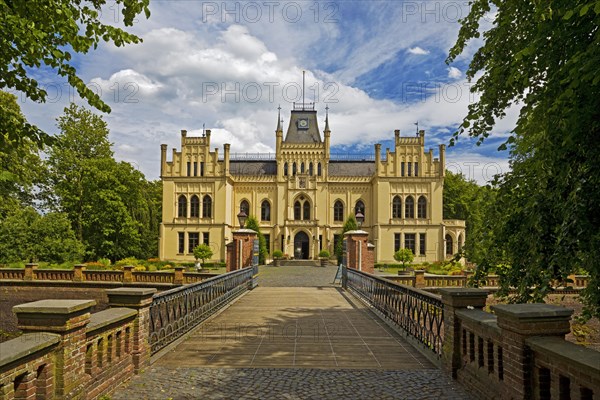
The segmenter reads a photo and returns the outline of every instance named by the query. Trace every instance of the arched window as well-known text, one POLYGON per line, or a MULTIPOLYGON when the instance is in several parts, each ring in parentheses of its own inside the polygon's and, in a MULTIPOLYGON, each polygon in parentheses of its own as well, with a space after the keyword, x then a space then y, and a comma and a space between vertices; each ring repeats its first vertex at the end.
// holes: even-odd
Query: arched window
POLYGON ((190 217, 199 217, 200 215, 200 201, 198 197, 199 196, 193 195, 190 200, 190 217))
POLYGON ((261 204, 261 220, 264 221, 269 221, 271 220, 270 215, 270 203, 266 200, 264 200, 261 204))
POLYGON ((365 206, 363 202, 360 200, 356 202, 355 207, 355 216, 359 211, 364 215, 366 214, 365 210, 365 206))
POLYGON ((342 202, 343 201, 337 200, 334 204, 334 221, 343 221, 344 219, 344 206, 342 202))
POLYGON ((247 214, 245 215, 250 215, 249 212, 249 205, 248 201, 244 200, 240 203, 240 211, 243 211, 247 214))
POLYGON ((458 251, 460 251, 462 249, 463 245, 463 238, 462 234, 459 234, 458 239, 458 251))
POLYGON ((412 196, 408 196, 405 201, 405 218, 414 218, 415 216, 415 208, 414 199, 412 196))
POLYGON ((309 175, 312 176, 313 174, 313 164, 311 161, 309 164, 309 175))
POLYGON ((418 218, 427 218, 427 200, 424 196, 420 196, 418 200, 417 209, 417 214, 418 218))
POLYGON ((294 220, 300 220, 301 218, 301 203, 298 201, 297 200, 294 204, 294 220))
POLYGON ((303 219, 306 220, 310 220, 310 205, 309 201, 305 201, 303 205, 303 219))
POLYGON ((203 198, 203 204, 202 217, 205 218, 211 218, 212 216, 212 199, 209 195, 205 195, 203 198))
POLYGON ((303 161, 300 165, 300 172, 303 173, 305 172, 305 165, 303 161))
POLYGON ((322 175, 322 167, 320 161, 317 165, 317 175, 320 176, 322 175))
POLYGON ((178 217, 187 217, 187 199, 185 195, 180 195, 178 199, 178 217))
POLYGON ((446 234, 445 238, 446 252, 445 250, 446 255, 453 255, 453 242, 452 237, 448 234, 446 234))
POLYGON ((287 176, 288 174, 288 163, 286 163, 288 162, 284 163, 284 176, 287 176))
POLYGON ((401 200, 399 196, 395 196, 393 199, 392 204, 392 217, 395 218, 401 218, 402 211, 401 206, 401 200))
POLYGON ((295 161, 293 164, 292 171, 293 171, 293 175, 296 175, 297 171, 297 166, 295 161))

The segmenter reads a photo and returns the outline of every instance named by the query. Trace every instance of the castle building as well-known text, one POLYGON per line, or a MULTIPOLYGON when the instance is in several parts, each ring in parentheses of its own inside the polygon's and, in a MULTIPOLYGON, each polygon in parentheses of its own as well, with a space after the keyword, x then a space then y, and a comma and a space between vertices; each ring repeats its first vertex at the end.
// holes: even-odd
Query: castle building
POLYGON ((365 218, 361 228, 369 233, 369 240, 375 247, 375 263, 393 263, 393 253, 401 248, 410 248, 415 255, 415 262, 432 262, 444 260, 455 254, 465 241, 465 222, 461 220, 443 220, 443 189, 445 170, 445 146, 440 144, 438 157, 434 158, 432 149, 425 153, 425 132, 420 130, 417 136, 403 137, 395 130, 395 148, 382 153, 380 144, 375 144, 373 156, 330 154, 330 131, 328 114, 321 137, 314 104, 293 104, 287 133, 283 132, 280 115, 276 124, 276 154, 231 154, 229 144, 225 144, 221 155, 218 148, 210 150, 211 130, 206 130, 202 137, 188 137, 185 130, 181 130, 181 151, 173 150, 170 162, 167 156, 167 145, 161 145, 161 177, 163 184, 163 199, 159 249, 161 260, 194 261, 193 250, 200 242, 212 246, 214 260, 225 260, 227 243, 232 240, 232 231, 239 229, 237 216, 241 209, 256 217, 267 242, 269 254, 278 249, 293 258, 316 259, 323 248, 332 254, 346 217, 361 211, 365 218))

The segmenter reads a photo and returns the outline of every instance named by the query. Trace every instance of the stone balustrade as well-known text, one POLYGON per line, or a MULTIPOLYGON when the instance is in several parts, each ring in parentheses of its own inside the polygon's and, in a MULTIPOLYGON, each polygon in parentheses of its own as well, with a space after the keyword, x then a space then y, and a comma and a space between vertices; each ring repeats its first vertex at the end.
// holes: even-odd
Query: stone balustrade
POLYGON ((15 306, 12 311, 17 315, 19 328, 24 332, 22 336, 0 344, 0 400, 27 399, 96 399, 130 378, 149 362, 150 353, 148 343, 149 308, 156 289, 120 288, 107 291, 112 308, 91 315, 90 311, 96 302, 92 300, 44 300, 15 306))

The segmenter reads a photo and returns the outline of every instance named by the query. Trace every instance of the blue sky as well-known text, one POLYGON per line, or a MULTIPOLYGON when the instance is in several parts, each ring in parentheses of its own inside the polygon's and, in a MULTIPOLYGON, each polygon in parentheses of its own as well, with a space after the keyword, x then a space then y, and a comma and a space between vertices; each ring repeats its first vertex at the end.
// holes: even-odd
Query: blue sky
MULTIPOLYGON (((322 122, 325 106, 329 106, 333 151, 357 150, 372 153, 375 142, 393 148, 393 129, 400 129, 403 135, 414 135, 416 120, 426 132, 426 147, 437 153, 437 144, 446 143, 466 113, 468 104, 475 101, 464 75, 470 58, 480 43, 474 41, 456 62, 449 67, 444 61, 458 34, 458 19, 468 12, 467 1, 341 1, 212 2, 191 0, 187 1, 151 1, 152 16, 147 20, 142 17, 130 31, 144 38, 144 43, 120 48, 102 44, 96 51, 74 58, 78 71, 91 88, 99 91, 114 111, 104 117, 108 123, 117 158, 134 163, 151 180, 159 176, 160 143, 179 149, 180 129, 186 129, 191 134, 201 134, 203 124, 213 131, 212 148, 231 143, 233 152, 273 152, 278 104, 282 106, 282 117, 287 125, 291 102, 299 100, 302 71, 306 70, 306 98, 315 101, 322 122)), ((490 140, 478 147, 465 135, 456 147, 448 149, 447 167, 481 183, 508 168, 507 154, 496 151, 514 125, 519 110, 511 109, 497 127, 490 140)), ((23 98, 20 103, 28 118, 47 131, 56 132, 55 121, 69 101, 84 103, 69 92, 67 85, 50 71, 42 69, 33 72, 49 90, 49 101, 41 106, 23 98)), ((103 22, 121 26, 122 20, 114 4, 109 2, 103 13, 103 22)))

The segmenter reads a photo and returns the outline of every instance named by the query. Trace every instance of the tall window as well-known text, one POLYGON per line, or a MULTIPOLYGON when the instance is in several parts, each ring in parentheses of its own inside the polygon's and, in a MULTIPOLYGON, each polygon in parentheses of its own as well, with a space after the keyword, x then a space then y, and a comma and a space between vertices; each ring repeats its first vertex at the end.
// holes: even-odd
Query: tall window
POLYGON ((187 199, 185 195, 180 195, 178 199, 178 217, 187 217, 187 199))
POLYGON ((317 165, 317 175, 320 176, 322 175, 322 167, 320 161, 317 165))
POLYGON ((196 176, 197 176, 198 172, 198 164, 197 162, 193 162, 193 175, 196 176))
POLYGON ((193 195, 190 200, 190 217, 199 217, 200 215, 200 201, 198 197, 199 196, 193 195))
POLYGON ((178 232, 178 252, 179 254, 183 254, 185 250, 185 233, 183 232, 178 232))
POLYGON ((401 200, 399 196, 395 196, 393 199, 392 204, 392 217, 395 218, 401 218, 402 212, 401 204, 401 200))
POLYGON ((409 177, 412 176, 412 164, 413 163, 409 162, 407 164, 407 174, 409 177))
POLYGON ((310 220, 310 205, 309 201, 305 201, 303 205, 303 219, 306 220, 310 220))
POLYGON ((419 251, 420 255, 425 255, 426 253, 426 234, 424 233, 420 233, 419 236, 419 251))
POLYGON ((296 201, 294 204, 294 220, 300 220, 301 218, 301 205, 300 201, 296 201))
POLYGON ((189 160, 187 163, 187 176, 191 176, 191 163, 189 160))
POLYGON ((305 165, 303 161, 300 165, 300 172, 303 173, 305 172, 305 165))
POLYGON ((205 172, 205 164, 204 162, 200 162, 200 176, 204 176, 205 172))
POLYGON ((271 251, 271 245, 270 234, 264 234, 263 237, 264 235, 267 251, 270 255, 271 251))
POLYGON ((309 175, 312 176, 313 174, 313 164, 311 161, 309 164, 309 175))
POLYGON ((194 249, 199 245, 199 232, 189 232, 188 235, 188 251, 189 253, 193 253, 194 249))
POLYGON ((420 196, 418 200, 418 205, 417 214, 418 218, 427 218, 427 200, 424 196, 420 196))
POLYGON ((344 206, 342 202, 343 201, 337 200, 334 204, 334 221, 339 221, 337 222, 343 221, 344 217, 344 206))
POLYGON ((403 162, 401 162, 401 176, 405 176, 405 163, 403 162))
POLYGON ((284 176, 287 176, 288 174, 288 163, 286 163, 288 162, 284 163, 284 176))
POLYGON ((295 161, 292 165, 292 171, 293 175, 296 175, 297 171, 297 166, 295 161))
POLYGON ((412 196, 408 196, 405 201, 405 218, 414 218, 415 216, 415 208, 414 199, 412 196))
POLYGON ((446 247, 445 251, 446 255, 452 255, 453 253, 453 242, 452 237, 448 234, 446 234, 445 237, 445 243, 446 247))
POLYGON ((411 250, 415 255, 416 253, 416 234, 412 233, 405 233, 405 245, 404 247, 411 250))
POLYGON ((203 207, 202 214, 203 218, 211 218, 212 216, 212 199, 209 195, 205 195, 203 198, 203 207))
POLYGON ((397 252, 401 247, 401 234, 399 233, 395 233, 394 236, 394 252, 397 252))
POLYGON ((414 175, 417 176, 418 176, 418 162, 415 162, 414 165, 414 175))
POLYGON ((270 214, 270 203, 266 200, 264 200, 261 204, 261 220, 264 221, 270 221, 271 219, 270 214))
POLYGON ((364 215, 366 215, 365 207, 364 203, 360 200, 356 202, 355 206, 355 210, 354 211, 356 215, 359 211, 364 215))
POLYGON ((210 233, 208 232, 204 232, 203 235, 203 242, 205 245, 209 245, 210 241, 210 233))
POLYGON ((249 214, 249 205, 248 201, 244 200, 240 203, 240 211, 244 211, 248 216, 249 214))

